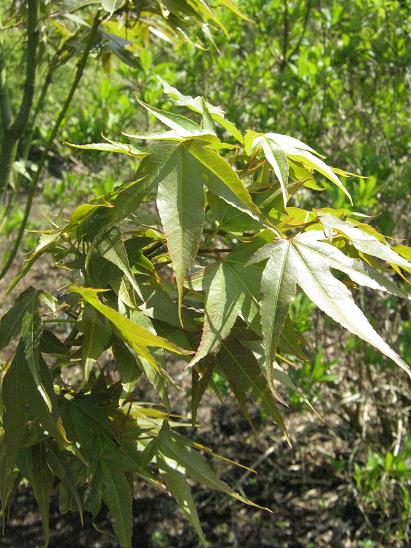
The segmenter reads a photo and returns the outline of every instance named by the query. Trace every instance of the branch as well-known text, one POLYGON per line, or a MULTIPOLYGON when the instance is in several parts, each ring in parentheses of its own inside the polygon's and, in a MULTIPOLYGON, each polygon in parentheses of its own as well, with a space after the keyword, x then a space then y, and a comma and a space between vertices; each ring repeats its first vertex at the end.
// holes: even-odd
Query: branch
MULTIPOLYGON (((5 57, 3 43, 2 34, 0 34, 0 111, 2 123, 2 134, 5 134, 5 129, 10 125, 12 118, 12 112, 6 78, 5 57)), ((4 28, 2 27, 1 14, 0 15, 0 31, 4 31, 4 28)))
POLYGON ((35 87, 37 63, 37 51, 39 39, 38 21, 39 9, 39 4, 38 0, 27 0, 28 19, 27 24, 27 33, 28 39, 26 53, 26 72, 23 96, 18 114, 10 127, 10 132, 17 140, 23 132, 29 116, 33 101, 35 91, 35 87))
POLYGON ((22 221, 10 254, 0 274, 0 279, 2 279, 8 271, 12 264, 16 256, 18 250, 27 224, 38 182, 41 174, 46 162, 49 152, 66 114, 84 71, 90 51, 91 51, 100 21, 98 12, 95 17, 90 33, 88 41, 81 57, 78 63, 76 73, 70 89, 60 112, 48 138, 46 145, 39 162, 37 170, 33 175, 28 192, 27 201, 22 221))
POLYGON ((0 194, 4 191, 7 186, 14 161, 16 155, 18 142, 25 128, 30 112, 32 106, 35 88, 37 61, 37 53, 39 37, 38 28, 38 12, 39 4, 38 0, 27 0, 27 34, 26 63, 26 74, 23 95, 19 111, 14 121, 12 121, 12 114, 6 85, 3 52, 1 54, 2 73, 0 79, 1 103, 3 127, 3 136, 0 155, 0 194))
MULTIPOLYGON (((43 109, 49 88, 52 83, 53 77, 56 69, 60 67, 62 62, 62 56, 65 50, 68 37, 61 47, 54 55, 50 62, 49 67, 36 103, 33 107, 33 113, 30 117, 26 127, 22 152, 20 157, 23 162, 26 162, 29 157, 33 138, 35 132, 37 117, 43 109)), ((21 175, 17 175, 15 183, 16 191, 18 191, 21 175)), ((65 62, 72 56, 70 55, 65 57, 65 62)))
POLYGON ((2 44, 0 44, 0 108, 2 124, 2 134, 5 135, 6 129, 10 126, 12 119, 12 112, 7 84, 6 79, 6 75, 4 55, 2 44))

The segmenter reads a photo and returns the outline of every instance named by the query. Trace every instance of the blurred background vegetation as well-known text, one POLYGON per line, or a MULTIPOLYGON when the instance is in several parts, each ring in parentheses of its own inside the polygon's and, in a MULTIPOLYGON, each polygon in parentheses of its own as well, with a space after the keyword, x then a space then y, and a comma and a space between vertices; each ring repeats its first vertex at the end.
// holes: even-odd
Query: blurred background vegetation
MULTIPOLYGON (((132 178, 134 165, 101 153, 79 153, 65 144, 101 142, 101 135, 121 141, 121 132, 143 133, 151 123, 134 98, 168 108, 158 75, 187 95, 205 95, 210 102, 222 106, 241 130, 271 131, 295 136, 331 158, 333 165, 368 178, 348 180, 347 185, 354 199, 353 210, 370 216, 370 222, 399 245, 411 242, 411 123, 411 2, 407 0, 238 0, 245 19, 224 8, 215 9, 226 30, 209 33, 203 24, 190 30, 189 40, 178 41, 176 29, 139 27, 135 33, 127 33, 124 14, 119 13, 100 27, 105 36, 92 46, 83 76, 46 158, 20 255, 34 247, 39 237, 35 231, 47 227, 48 220, 86 200, 110 192, 116 185, 132 178)), ((238 419, 234 403, 211 400, 199 437, 249 465, 257 465, 258 478, 238 475, 237 484, 260 503, 273 508, 274 516, 238 511, 230 504, 198 494, 206 534, 216 546, 234 546, 252 541, 258 546, 409 546, 411 466, 410 397, 409 384, 379 355, 349 335, 343 335, 301 296, 293 307, 293 314, 310 343, 311 360, 293 373, 326 422, 312 415, 299 394, 290 394, 291 404, 287 412, 294 449, 289 448, 256 408, 262 432, 255 434, 238 419)), ((6 190, 0 213, 4 262, 24 214, 25 200, 38 164, 84 48, 91 21, 79 11, 64 9, 71 2, 45 2, 49 15, 43 47, 50 61, 63 40, 70 40, 70 55, 55 68, 34 126, 28 151, 14 167, 16 176, 6 190)), ((383 335, 411 362, 411 322, 409 305, 393 297, 370 300, 365 292, 358 291, 358 298, 383 335)), ((22 81, 19 65, 24 45, 20 27, 6 29, 9 10, 19 8, 19 2, 4 2, 1 35, 12 102, 18 102, 22 81)), ((195 539, 185 526, 157 519, 159 510, 152 509, 153 519, 147 511, 136 526, 148 530, 148 546, 195 546, 195 539)), ((342 193, 332 186, 322 195, 304 194, 297 205, 308 207, 326 206, 350 208, 342 193)))

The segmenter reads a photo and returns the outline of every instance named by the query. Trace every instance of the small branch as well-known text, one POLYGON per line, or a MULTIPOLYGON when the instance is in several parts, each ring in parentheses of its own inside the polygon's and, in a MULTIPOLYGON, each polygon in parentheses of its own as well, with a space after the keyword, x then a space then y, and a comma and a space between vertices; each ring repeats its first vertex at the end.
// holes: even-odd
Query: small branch
POLYGON ((283 35, 283 39, 282 58, 280 66, 280 72, 283 72, 287 63, 287 52, 288 48, 289 30, 289 17, 288 4, 288 0, 284 0, 284 14, 283 35))
POLYGON ((236 489, 239 489, 244 483, 253 471, 253 469, 257 468, 260 464, 268 458, 269 458, 271 454, 275 451, 276 447, 275 445, 272 445, 265 451, 263 455, 262 455, 257 459, 256 459, 250 467, 251 470, 247 470, 240 478, 236 483, 235 486, 236 489))
POLYGON ((306 0, 307 2, 306 6, 306 10, 303 23, 303 27, 302 32, 295 46, 292 50, 290 54, 288 56, 288 60, 289 60, 298 52, 301 45, 303 39, 305 35, 308 23, 310 10, 311 8, 311 0, 306 0))

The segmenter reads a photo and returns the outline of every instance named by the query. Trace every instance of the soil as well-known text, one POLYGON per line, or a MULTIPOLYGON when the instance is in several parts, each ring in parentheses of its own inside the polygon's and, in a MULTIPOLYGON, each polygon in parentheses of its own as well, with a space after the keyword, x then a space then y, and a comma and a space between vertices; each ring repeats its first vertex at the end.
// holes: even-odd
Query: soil
MULTIPOLYGON (((224 495, 194 488, 193 490, 203 528, 211 547, 235 548, 241 546, 272 547, 342 547, 361 546, 360 540, 367 537, 371 515, 363 515, 353 492, 351 484, 344 475, 337 472, 333 462, 340 459, 348 460, 356 443, 356 435, 344 423, 331 427, 323 424, 316 418, 290 416, 288 422, 293 443, 292 448, 284 441, 275 427, 267 423, 261 425, 260 433, 254 434, 247 423, 239 418, 239 412, 233 401, 223 406, 215 401, 207 401, 201 416, 208 416, 207 427, 202 428, 195 436, 225 455, 257 469, 257 475, 250 474, 239 468, 217 466, 224 479, 257 504, 271 509, 272 513, 248 507, 224 495)), ((166 494, 143 484, 137 484, 134 506, 133 546, 141 548, 193 548, 199 545, 194 533, 172 499, 166 494)), ((104 508, 98 517, 98 532, 92 525, 88 514, 83 528, 76 514, 59 515, 58 502, 54 497, 50 512, 51 548, 71 547, 106 548, 119 546, 109 534, 111 525, 104 508)), ((30 489, 21 487, 12 500, 9 518, 0 547, 42 547, 43 532, 35 501, 30 489)), ((385 546, 376 539, 371 546, 385 546)), ((254 410, 254 418, 258 419, 258 411, 254 410)), ((377 523, 382 517, 375 515, 377 523)))

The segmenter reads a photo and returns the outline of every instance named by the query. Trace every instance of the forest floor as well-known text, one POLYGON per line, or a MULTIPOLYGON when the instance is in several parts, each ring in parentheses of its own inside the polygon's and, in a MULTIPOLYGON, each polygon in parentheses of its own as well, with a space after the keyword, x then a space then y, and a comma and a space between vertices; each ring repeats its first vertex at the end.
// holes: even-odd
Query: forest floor
MULTIPOLYGON (((234 403, 222 404, 209 397, 203 406, 200 421, 205 421, 195 437, 219 452, 257 470, 257 475, 250 474, 239 468, 220 468, 223 478, 255 502, 272 510, 273 514, 245 506, 223 495, 194 489, 200 520, 211 547, 311 547, 365 546, 361 542, 373 517, 362 513, 350 484, 332 463, 341 459, 348 459, 356 438, 344 424, 324 425, 318 419, 303 415, 298 418, 291 416, 288 421, 293 447, 289 447, 275 427, 269 424, 260 424, 260 433, 254 434, 246 422, 242 420, 234 403)), ((134 541, 136 547, 145 548, 173 547, 178 548, 193 548, 199 545, 193 531, 168 495, 142 484, 137 484, 134 506, 134 541)), ((6 547, 24 546, 29 547, 42 546, 42 527, 31 490, 21 488, 12 501, 8 523, 0 545, 6 547)), ((94 529, 88 518, 82 528, 78 516, 73 514, 59 515, 58 501, 54 499, 51 510, 51 547, 112 547, 119 546, 109 536, 94 529)), ((97 523, 99 529, 110 531, 110 522, 103 511, 97 523)), ((375 541, 371 546, 385 546, 375 541)), ((256 409, 253 417, 258 421, 256 409)))
MULTIPOLYGON (((290 409, 286 412, 292 447, 288 445, 276 426, 261 417, 257 408, 250 408, 256 431, 243 419, 235 402, 229 398, 222 403, 212 394, 206 394, 199 415, 199 428, 193 436, 219 453, 256 470, 256 475, 241 468, 217 464, 218 471, 229 484, 261 506, 270 508, 272 513, 246 506, 222 494, 194 488, 194 495, 205 534, 212 548, 249 547, 368 547, 389 546, 379 532, 388 516, 363 508, 352 482, 352 469, 364 448, 357 432, 337 415, 330 413, 325 424, 317 416, 290 409)), ((142 483, 137 483, 135 491, 133 537, 135 546, 141 548, 193 548, 200 545, 193 531, 168 494, 142 483)), ((118 547, 116 541, 110 536, 111 524, 104 509, 97 518, 97 531, 86 514, 83 528, 77 514, 59 515, 57 497, 53 497, 50 514, 51 548, 75 547, 100 548, 118 547)), ((42 547, 43 532, 35 501, 30 489, 21 487, 13 497, 4 536, 0 541, 0 547, 42 547)), ((189 384, 182 381, 183 390, 174 402, 173 411, 184 414, 188 412, 183 395, 189 384)), ((140 392, 150 398, 150 389, 142 387, 140 392)), ((176 371, 177 363, 171 367, 176 371)))

